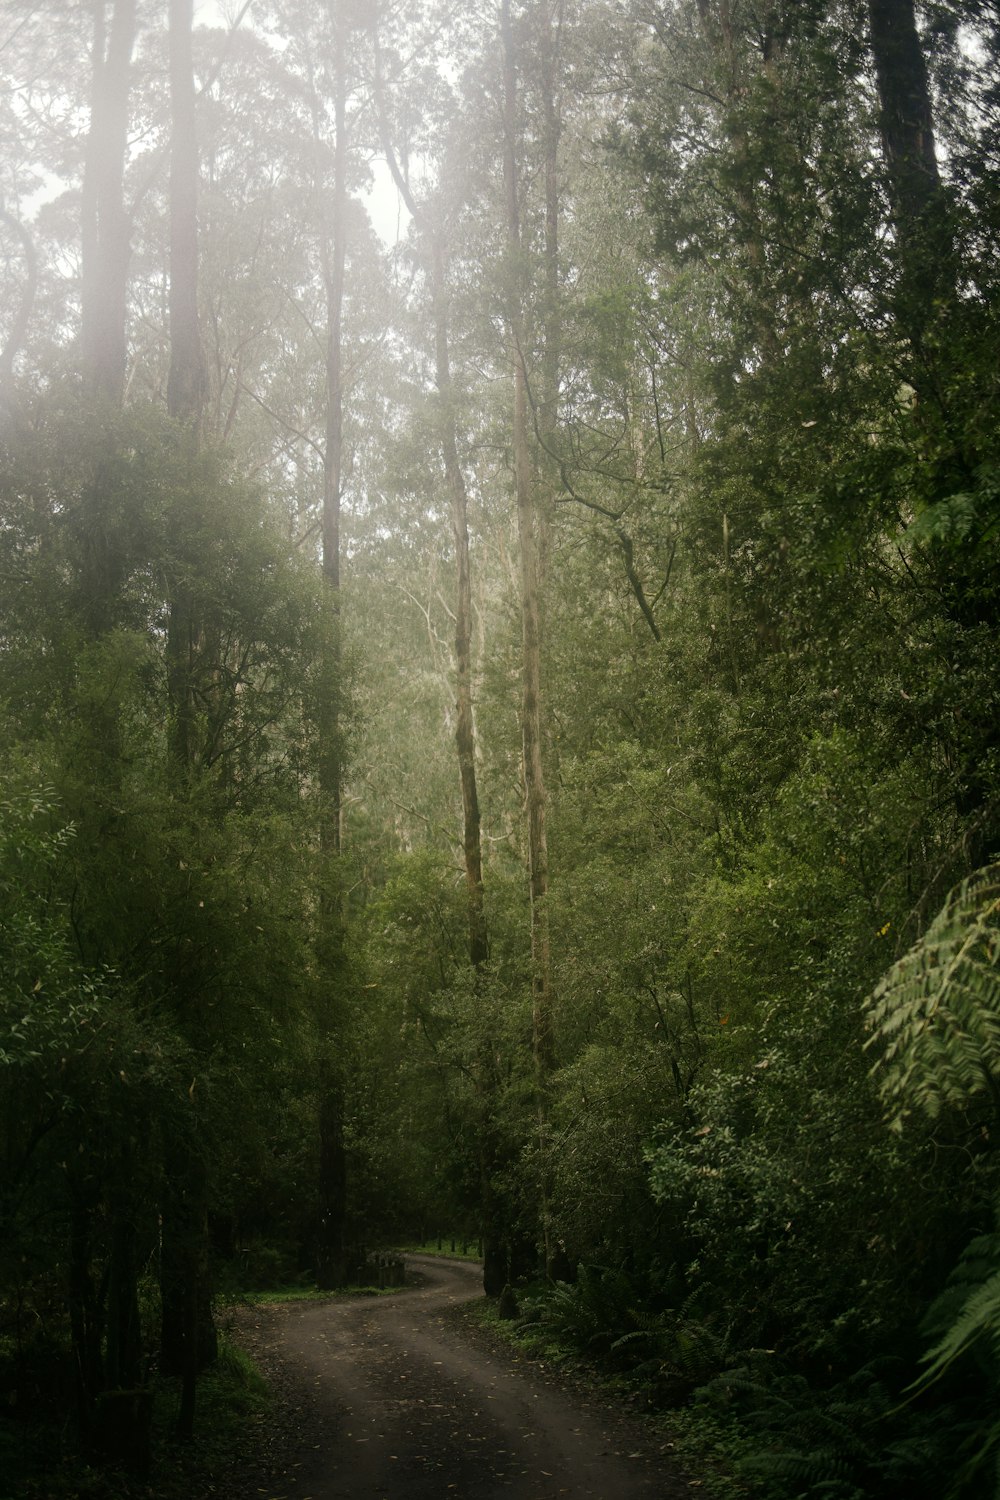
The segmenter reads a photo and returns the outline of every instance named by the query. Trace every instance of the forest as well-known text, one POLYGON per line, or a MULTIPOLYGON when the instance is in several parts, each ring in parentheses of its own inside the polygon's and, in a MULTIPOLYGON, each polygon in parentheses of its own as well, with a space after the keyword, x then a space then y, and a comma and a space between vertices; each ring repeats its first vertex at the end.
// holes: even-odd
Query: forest
POLYGON ((167 1391, 175 1440, 198 1442, 226 1299, 271 1287, 354 1285, 373 1253, 443 1235, 480 1245, 485 1293, 517 1308, 514 1333, 591 1360, 675 1424, 721 1496, 960 1499, 1000 1495, 1000 853, 1000 5, 986 0, 3 0, 0 40, 0 1473, 40 1442, 87 1464, 88 1484, 26 1469, 17 1497, 104 1496, 104 1469, 149 1482, 150 1409, 167 1391))

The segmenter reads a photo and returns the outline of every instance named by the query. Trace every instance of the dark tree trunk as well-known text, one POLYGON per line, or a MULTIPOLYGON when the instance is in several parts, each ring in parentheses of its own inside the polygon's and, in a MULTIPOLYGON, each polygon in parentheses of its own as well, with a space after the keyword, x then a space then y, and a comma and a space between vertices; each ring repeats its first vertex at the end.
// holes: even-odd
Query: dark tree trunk
POLYGON ((321 1289, 331 1290, 343 1285, 347 1279, 346 1210, 347 1170, 343 1112, 343 1088, 339 1070, 335 1063, 330 1062, 322 1068, 319 1128, 320 1142, 319 1180, 320 1196, 320 1212, 315 1273, 317 1284, 321 1289))
POLYGON ((106 1360, 107 1380, 109 1388, 134 1389, 139 1385, 141 1373, 141 1347, 137 1277, 136 1232, 134 1221, 126 1205, 118 1205, 112 1229, 112 1242, 109 1272, 106 1360))
POLYGON ((81 1195, 72 1204, 70 1222, 69 1303, 77 1401, 78 1425, 82 1449, 87 1453, 93 1447, 95 1404, 104 1384, 101 1354, 102 1326, 101 1311, 92 1273, 92 1232, 94 1204, 81 1195))
MULTIPOLYGON (((192 42, 193 0, 169 0, 169 62, 171 110, 169 299, 170 357, 167 394, 169 414, 182 429, 192 456, 199 445, 205 390, 205 376, 198 315, 198 160, 192 42)), ((217 1342, 212 1312, 208 1246, 207 1171, 196 1144, 197 1126, 189 1121, 167 1143, 161 1251, 162 1338, 161 1361, 165 1372, 181 1376, 182 1387, 176 1434, 186 1442, 193 1437, 198 1374, 216 1358, 217 1342)), ((193 678, 202 640, 197 602, 188 586, 173 580, 166 647, 172 712, 171 752, 174 771, 182 785, 189 776, 197 756, 193 678)))
POLYGON ((955 275, 950 215, 938 168, 928 71, 916 19, 914 0, 869 0, 868 8, 871 46, 879 99, 879 119, 893 221, 901 268, 900 307, 906 333, 917 340, 932 313, 936 301, 953 293, 955 275))
POLYGON ((187 1440, 192 1436, 197 1375, 215 1361, 217 1353, 217 1339, 211 1304, 206 1167, 192 1141, 177 1138, 167 1143, 165 1162, 167 1189, 163 1204, 161 1242, 161 1368, 165 1374, 180 1376, 182 1383, 181 1407, 177 1425, 178 1435, 187 1440))

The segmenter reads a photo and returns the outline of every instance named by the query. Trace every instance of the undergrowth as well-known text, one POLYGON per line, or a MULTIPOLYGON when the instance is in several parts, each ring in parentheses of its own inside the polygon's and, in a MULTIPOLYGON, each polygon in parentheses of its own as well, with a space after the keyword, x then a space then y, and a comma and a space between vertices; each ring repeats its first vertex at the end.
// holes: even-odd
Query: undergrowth
POLYGON ((108 1467, 91 1467, 74 1452, 75 1434, 72 1418, 33 1423, 30 1427, 5 1420, 0 1423, 0 1500, 185 1500, 212 1492, 214 1477, 223 1472, 246 1448, 251 1429, 263 1419, 270 1402, 267 1385, 249 1356, 223 1337, 216 1364, 199 1379, 195 1443, 189 1447, 175 1443, 173 1436, 179 1402, 179 1382, 171 1380, 157 1380, 153 1390, 151 1478, 147 1483, 108 1467))
POLYGON ((933 1406, 906 1398, 907 1370, 901 1361, 880 1359, 842 1376, 812 1379, 774 1350, 740 1348, 719 1316, 703 1312, 691 1298, 677 1306, 652 1304, 624 1271, 582 1267, 577 1283, 530 1287, 520 1295, 520 1316, 505 1322, 489 1302, 468 1314, 537 1359, 565 1366, 584 1365, 659 1422, 686 1467, 699 1476, 699 1487, 714 1500, 732 1500, 751 1495, 772 1500, 894 1500, 904 1492, 910 1500, 936 1500, 959 1491, 953 1489, 958 1423, 947 1403, 933 1406))

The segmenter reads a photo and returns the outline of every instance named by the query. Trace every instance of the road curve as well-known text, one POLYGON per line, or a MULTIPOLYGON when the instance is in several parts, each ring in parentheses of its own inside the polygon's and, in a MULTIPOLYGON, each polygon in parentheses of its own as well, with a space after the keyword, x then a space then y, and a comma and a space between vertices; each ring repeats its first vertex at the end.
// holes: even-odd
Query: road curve
POLYGON ((411 1256, 407 1265, 419 1284, 395 1295, 267 1305, 257 1311, 241 1338, 277 1381, 283 1401, 304 1435, 296 1461, 284 1464, 279 1487, 265 1490, 279 1500, 503 1500, 659 1500, 690 1493, 686 1479, 625 1419, 601 1401, 585 1402, 545 1382, 537 1367, 472 1344, 446 1313, 481 1294, 481 1270, 470 1263, 411 1256))

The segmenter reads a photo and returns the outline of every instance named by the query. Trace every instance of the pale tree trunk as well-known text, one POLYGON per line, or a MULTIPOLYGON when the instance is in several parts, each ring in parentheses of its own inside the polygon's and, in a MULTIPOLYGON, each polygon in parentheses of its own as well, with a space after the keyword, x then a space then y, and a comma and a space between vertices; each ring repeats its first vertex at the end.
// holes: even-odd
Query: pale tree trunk
MULTIPOLYGON (((124 205, 124 174, 127 145, 129 72, 136 27, 135 0, 115 0, 108 28, 106 0, 93 0, 94 26, 90 114, 81 197, 81 321, 80 350, 85 399, 110 413, 121 408, 124 390, 126 355, 126 318, 130 222, 124 205)), ((105 633, 114 624, 113 599, 120 576, 120 562, 110 542, 104 511, 114 503, 109 455, 99 457, 93 485, 86 491, 80 517, 82 611, 86 630, 95 638, 105 633)), ((95 724, 95 732, 112 758, 117 741, 116 723, 95 724)))
MULTIPOLYGON (((469 958, 479 980, 489 956, 482 867, 481 826, 476 772, 471 641, 472 606, 467 487, 459 458, 450 364, 448 304, 442 235, 438 233, 433 240, 432 253, 436 380, 442 412, 441 442, 450 504, 456 564, 455 645, 456 689, 456 743, 463 804, 463 848, 466 885, 469 958)), ((500 1294, 509 1276, 508 1257, 503 1247, 505 1239, 493 1180, 497 1165, 492 1126, 495 1088, 492 1047, 487 1040, 480 1049, 476 1073, 483 1118, 478 1146, 484 1291, 493 1297, 500 1294)))
POLYGON ((340 989, 344 982, 343 917, 337 884, 336 864, 342 848, 343 757, 340 706, 341 652, 340 648, 341 522, 344 458, 344 395, 343 316, 346 259, 348 142, 347 137, 347 23, 342 0, 331 4, 334 88, 334 167, 332 229, 321 231, 321 260, 327 307, 326 408, 322 516, 322 571, 331 625, 320 709, 319 785, 322 803, 321 844, 330 875, 321 914, 323 928, 320 941, 325 993, 320 1021, 318 1225, 316 1279, 327 1290, 343 1284, 347 1273, 346 1221, 347 1161, 344 1133, 346 1092, 342 1059, 337 1054, 337 1014, 341 1007, 340 989))
POLYGON ((439 398, 440 440, 451 515, 456 567, 455 642, 456 695, 456 744, 463 804, 463 848, 467 896, 469 957, 474 968, 481 969, 488 959, 488 938, 484 911, 480 816, 476 771, 471 640, 472 632, 472 606, 467 487, 459 456, 451 370, 449 312, 444 217, 416 199, 402 170, 390 139, 382 101, 378 64, 379 40, 376 29, 374 40, 376 60, 376 99, 381 140, 391 175, 426 245, 425 262, 431 285, 435 348, 435 381, 439 398))
POLYGON ((108 29, 105 0, 95 0, 91 103, 82 192, 82 230, 81 349, 83 372, 94 396, 117 407, 122 403, 126 356, 126 314, 129 247, 129 219, 124 204, 124 173, 127 144, 129 73, 136 28, 135 0, 115 0, 108 29))
POLYGON ((456 687, 456 744, 463 804, 463 844, 467 902, 469 955, 472 966, 479 971, 489 958, 484 903, 480 815, 475 760, 475 738, 471 644, 472 603, 467 490, 458 452, 450 363, 447 296, 443 247, 438 235, 433 246, 433 293, 435 328, 436 378, 442 413, 441 441, 450 505, 456 566, 455 647, 456 687))
POLYGON ((531 439, 525 328, 525 280, 523 270, 517 122, 518 72, 509 0, 501 0, 504 135, 503 162, 511 288, 508 318, 514 371, 512 442, 519 550, 522 633, 522 751, 526 807, 532 973, 532 1041, 542 1163, 541 1212, 546 1263, 551 1266, 553 1251, 547 1184, 549 1086, 555 1064, 552 1012, 551 957, 547 902, 549 875, 546 823, 547 808, 542 739, 541 618, 539 567, 539 507, 531 439))
POLYGON ((192 48, 193 0, 170 0, 169 57, 171 120, 169 208, 170 212, 169 284, 170 361, 167 388, 168 411, 173 418, 190 429, 197 443, 202 420, 205 392, 205 371, 198 312, 198 240, 197 211, 199 167, 192 48))
MULTIPOLYGON (((439 397, 440 441, 450 506, 456 570, 455 620, 456 746, 463 807, 463 854, 466 886, 468 953, 479 984, 489 956, 488 932, 485 913, 480 814, 476 768, 472 649, 472 600, 467 488, 459 454, 450 353, 450 318, 443 211, 436 220, 432 209, 416 201, 392 146, 382 104, 378 66, 378 34, 375 38, 377 103, 382 144, 393 179, 427 246, 425 257, 431 285, 435 348, 435 381, 439 397)), ((495 1148, 491 1145, 494 1090, 493 1048, 488 1041, 482 1044, 477 1062, 476 1083, 483 1114, 478 1146, 485 1292, 498 1296, 508 1278, 508 1263, 493 1180, 497 1165, 495 1148)))
MULTIPOLYGON (((168 412, 186 431, 192 452, 198 447, 205 394, 205 372, 198 313, 198 235, 197 222, 198 158, 192 49, 192 0, 170 0, 169 59, 171 122, 169 205, 170 209, 169 292, 170 359, 167 388, 168 412)), ((174 766, 184 777, 195 760, 195 709, 192 680, 199 647, 199 625, 189 587, 176 583, 172 589, 167 646, 168 667, 173 713, 172 729, 174 766)))

